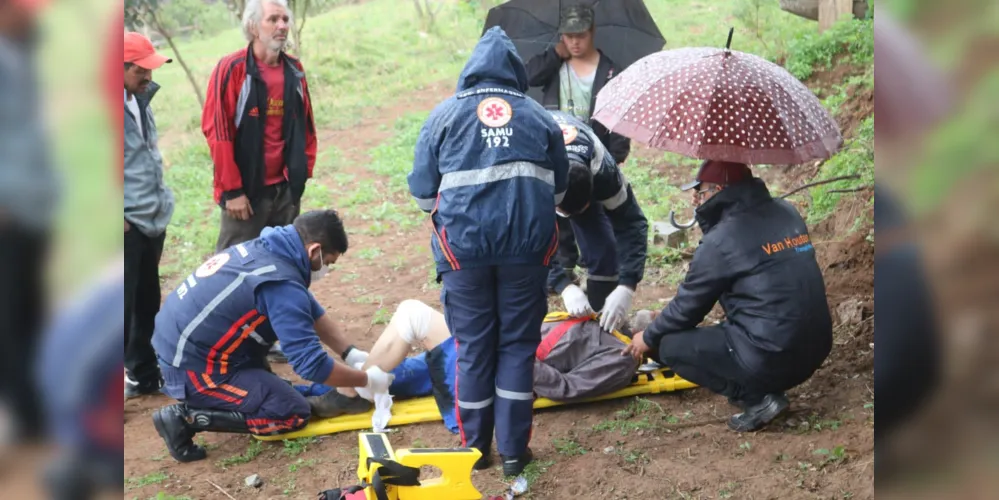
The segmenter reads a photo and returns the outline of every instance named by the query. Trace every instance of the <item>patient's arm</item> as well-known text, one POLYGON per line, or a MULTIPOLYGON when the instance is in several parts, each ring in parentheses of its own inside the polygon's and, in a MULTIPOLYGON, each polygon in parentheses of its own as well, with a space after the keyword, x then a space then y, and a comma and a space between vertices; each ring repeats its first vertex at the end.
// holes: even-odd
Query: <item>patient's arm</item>
MULTIPOLYGON (((401 303, 393 315, 388 325, 376 341, 362 369, 377 366, 387 373, 398 367, 416 345, 429 351, 451 337, 443 315, 426 304, 416 300, 406 300, 401 303)), ((349 388, 337 388, 341 393, 352 396, 356 393, 349 388)))
POLYGON ((536 361, 534 367, 534 388, 536 395, 557 401, 569 401, 600 396, 624 388, 630 384, 637 368, 637 363, 630 356, 622 356, 619 348, 605 346, 566 373, 562 373, 541 361, 536 361))

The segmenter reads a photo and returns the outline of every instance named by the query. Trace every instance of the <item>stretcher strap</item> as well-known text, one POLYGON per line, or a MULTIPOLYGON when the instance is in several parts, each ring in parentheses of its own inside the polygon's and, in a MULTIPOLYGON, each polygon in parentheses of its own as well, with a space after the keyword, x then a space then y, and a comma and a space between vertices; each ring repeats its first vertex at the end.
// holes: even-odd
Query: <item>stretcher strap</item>
POLYGON ((371 484, 365 486, 370 486, 374 491, 378 500, 388 500, 386 485, 405 486, 420 486, 419 478, 420 469, 403 465, 391 460, 372 458, 370 457, 366 460, 369 470, 373 462, 382 466, 375 470, 371 484))

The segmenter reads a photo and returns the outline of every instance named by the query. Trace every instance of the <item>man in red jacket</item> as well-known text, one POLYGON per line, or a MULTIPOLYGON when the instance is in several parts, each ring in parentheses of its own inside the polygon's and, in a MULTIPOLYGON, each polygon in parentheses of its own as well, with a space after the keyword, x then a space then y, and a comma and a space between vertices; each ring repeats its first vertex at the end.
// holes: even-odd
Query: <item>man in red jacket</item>
POLYGON ((223 208, 216 251, 256 238, 264 227, 289 225, 298 214, 307 178, 311 178, 316 156, 317 142, 312 109, 302 63, 285 52, 293 19, 286 0, 248 0, 243 15, 243 30, 249 46, 222 58, 211 75, 202 120, 202 129, 208 143, 214 165, 214 199, 223 208))

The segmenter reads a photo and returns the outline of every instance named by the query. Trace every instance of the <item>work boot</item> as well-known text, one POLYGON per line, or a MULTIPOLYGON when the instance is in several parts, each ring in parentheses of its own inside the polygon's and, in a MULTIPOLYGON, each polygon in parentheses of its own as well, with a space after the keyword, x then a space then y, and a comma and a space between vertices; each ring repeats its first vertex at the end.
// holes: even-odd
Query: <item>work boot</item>
POLYGON ((493 460, 491 452, 491 448, 487 448, 483 450, 480 448, 481 456, 473 465, 473 469, 478 470, 483 470, 488 469, 493 466, 493 460))
POLYGON ((533 453, 531 449, 527 448, 525 453, 518 457, 503 457, 503 474, 506 476, 516 476, 522 473, 526 466, 533 461, 533 453))
POLYGON ((775 393, 766 395, 756 404, 746 403, 743 412, 735 415, 729 419, 728 424, 729 428, 737 432, 753 432, 761 429, 785 412, 789 406, 789 402, 785 394, 775 393))
POLYGON ((187 422, 189 417, 188 410, 185 404, 175 404, 158 409, 153 415, 154 426, 157 432, 165 442, 169 452, 174 459, 183 463, 206 459, 206 449, 193 443, 193 438, 197 431, 190 428, 187 422))
POLYGON ((368 412, 371 408, 371 403, 360 396, 350 397, 344 395, 335 390, 331 390, 320 396, 311 396, 307 398, 313 416, 320 418, 331 418, 346 414, 358 414, 368 412))
POLYGON ((126 374, 125 381, 124 396, 126 400, 148 395, 155 394, 159 392, 162 386, 162 381, 158 376, 149 380, 139 381, 134 379, 126 374))

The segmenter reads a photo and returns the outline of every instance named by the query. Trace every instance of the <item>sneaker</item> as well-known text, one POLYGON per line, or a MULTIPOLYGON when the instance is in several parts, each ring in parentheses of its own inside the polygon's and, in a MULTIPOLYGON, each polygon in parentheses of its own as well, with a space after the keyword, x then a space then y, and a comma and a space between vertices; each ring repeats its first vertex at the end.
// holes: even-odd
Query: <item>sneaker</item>
POLYGON ((358 414, 368 412, 371 408, 371 403, 359 396, 349 397, 342 394, 333 389, 320 396, 312 396, 307 398, 313 415, 319 418, 330 418, 346 414, 358 414))
POLYGON ((197 461, 206 458, 207 454, 204 448, 195 444, 193 440, 195 433, 188 425, 186 420, 187 412, 186 404, 175 404, 158 409, 153 415, 154 427, 166 444, 169 452, 174 459, 183 463, 197 461))
POLYGON ((503 457, 503 464, 502 464, 504 476, 516 476, 521 474, 527 465, 533 461, 533 453, 529 447, 524 454, 518 457, 503 457))
POLYGON ((761 429, 784 413, 789 408, 789 402, 785 394, 768 394, 759 402, 754 404, 746 403, 743 412, 735 415, 729 419, 728 424, 729 428, 737 432, 753 432, 761 429))
POLYGON ((133 379, 128 375, 125 375, 125 381, 124 396, 126 400, 157 393, 159 392, 162 386, 162 380, 158 378, 152 381, 145 381, 141 382, 133 379))

